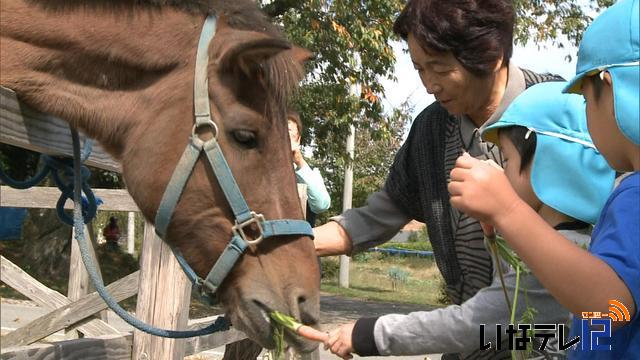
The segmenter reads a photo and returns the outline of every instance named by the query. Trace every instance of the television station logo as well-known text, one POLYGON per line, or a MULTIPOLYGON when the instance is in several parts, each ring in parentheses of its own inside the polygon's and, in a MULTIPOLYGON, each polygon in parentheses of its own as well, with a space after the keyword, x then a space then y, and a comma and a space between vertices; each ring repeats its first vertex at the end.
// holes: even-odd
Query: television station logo
MULTIPOLYGON (((516 350, 525 351, 529 343, 539 343, 539 351, 544 351, 550 340, 557 339, 559 350, 565 350, 572 348, 585 351, 596 350, 611 350, 610 338, 612 322, 630 321, 631 317, 628 309, 621 301, 613 299, 609 301, 609 313, 595 312, 581 312, 580 327, 579 335, 569 339, 569 330, 565 324, 509 324, 505 326, 496 323, 496 350, 516 350), (508 349, 503 349, 503 339, 508 339, 508 349)), ((488 350, 492 348, 492 342, 487 342, 485 338, 485 324, 480 324, 480 350, 488 350)))

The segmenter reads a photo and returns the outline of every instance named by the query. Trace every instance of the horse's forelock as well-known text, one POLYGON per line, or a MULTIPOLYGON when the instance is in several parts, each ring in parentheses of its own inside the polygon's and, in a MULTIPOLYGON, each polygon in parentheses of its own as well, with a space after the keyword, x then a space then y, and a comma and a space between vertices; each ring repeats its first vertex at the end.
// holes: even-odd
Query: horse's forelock
POLYGON ((265 86, 268 96, 272 99, 274 107, 278 114, 285 114, 290 105, 290 100, 298 88, 299 82, 303 79, 304 73, 303 65, 292 58, 290 51, 285 51, 271 58, 263 65, 265 86))
MULTIPOLYGON (((275 37, 283 37, 282 32, 270 22, 254 1, 250 0, 136 0, 156 6, 172 6, 186 11, 223 16, 226 24, 233 28, 240 30, 250 30, 265 33, 275 37)), ((304 66, 293 58, 290 51, 285 51, 266 61, 263 65, 263 72, 267 95, 270 100, 265 115, 277 118, 283 118, 290 105, 289 101, 295 92, 299 83, 304 77, 304 66)))

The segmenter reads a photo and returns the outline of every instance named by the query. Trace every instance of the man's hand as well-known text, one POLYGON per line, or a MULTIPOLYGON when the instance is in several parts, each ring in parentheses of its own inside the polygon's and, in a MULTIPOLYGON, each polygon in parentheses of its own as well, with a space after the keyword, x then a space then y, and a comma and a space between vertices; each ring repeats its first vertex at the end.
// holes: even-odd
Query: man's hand
POLYGON ((503 218, 510 213, 512 209, 522 201, 513 189, 507 178, 500 167, 492 161, 482 161, 474 158, 465 153, 457 159, 455 167, 451 172, 451 181, 448 186, 451 197, 450 201, 452 206, 480 221, 495 225, 497 220, 503 218))
POLYGON ((341 326, 333 330, 329 334, 329 338, 324 344, 325 350, 330 349, 331 352, 345 360, 350 359, 354 356, 350 355, 353 351, 352 338, 352 334, 355 324, 356 323, 349 323, 341 326))
POLYGON ((334 221, 330 221, 322 226, 315 227, 313 230, 314 234, 314 242, 313 240, 317 255, 321 257, 326 256, 350 254, 352 250, 351 238, 341 225, 334 221))

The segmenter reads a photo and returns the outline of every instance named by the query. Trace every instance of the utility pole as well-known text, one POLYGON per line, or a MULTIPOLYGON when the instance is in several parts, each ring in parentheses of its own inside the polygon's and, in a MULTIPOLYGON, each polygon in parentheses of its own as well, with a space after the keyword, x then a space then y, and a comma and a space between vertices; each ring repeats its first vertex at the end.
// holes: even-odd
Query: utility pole
MULTIPOLYGON (((343 213, 352 207, 353 172, 354 151, 355 143, 355 129, 354 125, 350 125, 350 133, 347 139, 346 149, 349 160, 345 167, 343 198, 343 213)), ((339 282, 339 287, 349 288, 349 270, 350 258, 345 255, 340 255, 339 282)))
MULTIPOLYGON (((352 208, 353 173, 353 166, 355 157, 354 153, 355 143, 355 127, 352 123, 350 126, 350 132, 347 138, 346 145, 346 150, 348 158, 345 168, 343 194, 343 213, 352 208)), ((339 266, 339 286, 345 288, 349 288, 349 278, 350 258, 345 255, 340 255, 339 266)), ((351 85, 351 95, 358 99, 360 95, 358 83, 355 79, 351 85)), ((361 68, 361 61, 359 53, 355 52, 352 65, 359 71, 361 68)))

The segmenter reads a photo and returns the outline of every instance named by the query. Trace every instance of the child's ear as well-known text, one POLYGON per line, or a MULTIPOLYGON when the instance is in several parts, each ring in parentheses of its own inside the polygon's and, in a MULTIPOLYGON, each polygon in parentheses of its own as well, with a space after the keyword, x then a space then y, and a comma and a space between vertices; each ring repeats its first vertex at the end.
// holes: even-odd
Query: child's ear
POLYGON ((602 71, 599 75, 604 84, 606 84, 606 86, 612 87, 612 79, 610 73, 607 71, 602 71))

